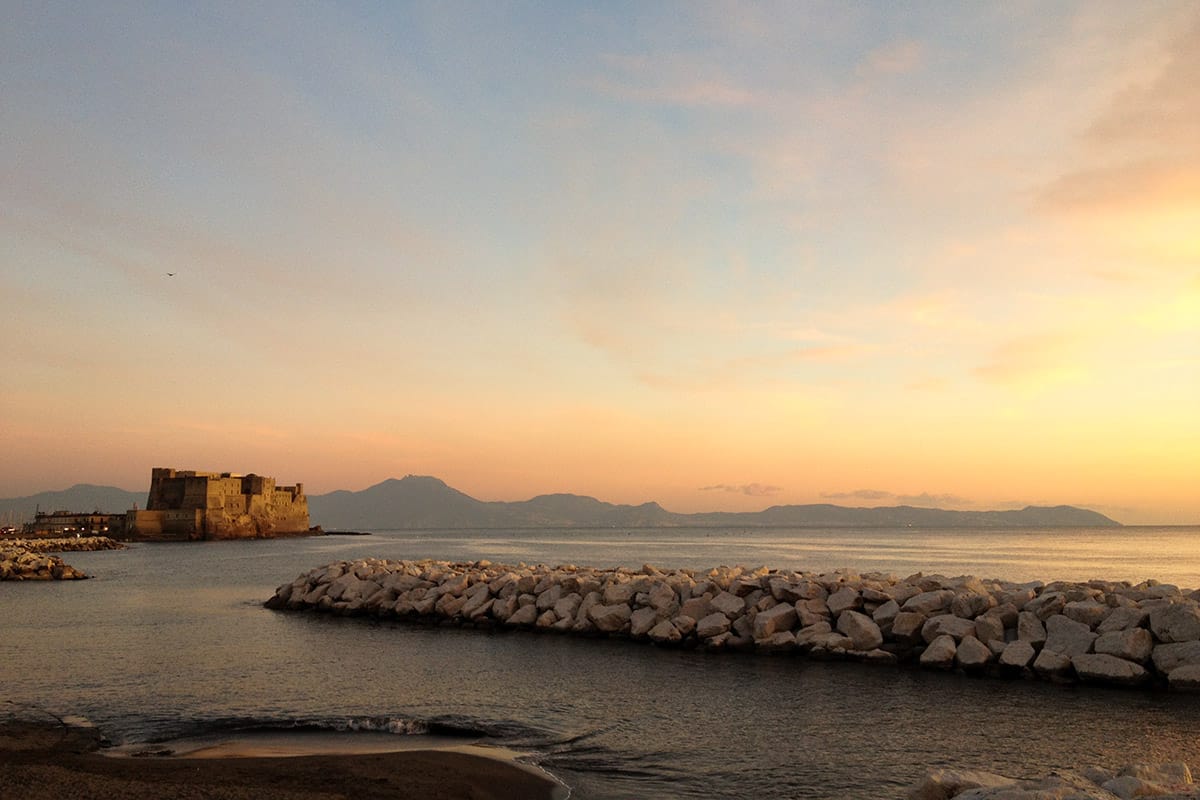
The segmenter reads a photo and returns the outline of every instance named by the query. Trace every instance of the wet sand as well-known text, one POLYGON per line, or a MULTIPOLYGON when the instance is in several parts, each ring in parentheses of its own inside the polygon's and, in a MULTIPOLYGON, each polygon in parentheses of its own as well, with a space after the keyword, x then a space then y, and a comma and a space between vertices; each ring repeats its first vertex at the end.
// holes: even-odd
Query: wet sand
MULTIPOLYGON (((178 798, 185 800, 331 800, 345 798, 391 800, 560 800, 567 795, 564 788, 536 769, 480 754, 485 749, 459 746, 449 749, 263 757, 252 746, 241 750, 235 743, 225 743, 220 754, 208 752, 202 757, 110 757, 100 752, 101 736, 95 729, 67 727, 50 722, 0 722, 0 800, 61 800, 143 800, 147 798, 178 798)), ((284 752, 284 745, 277 742, 270 752, 284 752)))

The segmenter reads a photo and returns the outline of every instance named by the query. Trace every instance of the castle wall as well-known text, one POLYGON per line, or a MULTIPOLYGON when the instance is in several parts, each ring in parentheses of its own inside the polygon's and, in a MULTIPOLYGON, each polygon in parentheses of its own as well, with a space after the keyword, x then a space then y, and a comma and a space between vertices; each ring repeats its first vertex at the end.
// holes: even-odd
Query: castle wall
POLYGON ((174 470, 169 468, 154 468, 147 510, 163 516, 145 519, 146 531, 157 530, 155 536, 218 539, 266 537, 308 532, 309 526, 308 508, 302 485, 277 487, 274 477, 174 470))

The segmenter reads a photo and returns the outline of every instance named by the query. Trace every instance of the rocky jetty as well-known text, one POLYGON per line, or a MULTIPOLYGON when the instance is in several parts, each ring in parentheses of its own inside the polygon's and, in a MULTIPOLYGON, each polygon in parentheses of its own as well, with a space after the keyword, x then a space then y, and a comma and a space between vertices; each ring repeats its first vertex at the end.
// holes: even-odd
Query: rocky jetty
POLYGON ((278 588, 266 607, 406 620, 625 638, 661 645, 781 653, 885 663, 912 662, 929 669, 1046 680, 1132 686, 1166 685, 1173 689, 1200 689, 1200 593, 1152 581, 1135 584, 1108 581, 1015 583, 967 576, 860 574, 844 569, 824 574, 724 566, 705 571, 530 565, 365 559, 319 567, 278 588))
POLYGON ((1195 784, 1189 766, 1179 762, 1160 764, 1132 764, 1115 771, 1092 767, 1075 772, 1059 772, 1043 778, 1031 780, 1018 780, 986 772, 945 769, 930 770, 923 779, 908 795, 909 800, 1049 800, 1130 800, 1134 798, 1155 797, 1165 800, 1178 800, 1200 798, 1200 785, 1195 784))
POLYGON ((74 551, 90 551, 123 549, 124 545, 106 537, 82 537, 78 538, 45 538, 0 540, 0 580, 22 581, 27 580, 68 580, 87 579, 87 575, 65 563, 62 559, 47 553, 74 551))
POLYGON ((3 543, 0 547, 0 580, 18 581, 33 580, 71 580, 88 578, 87 575, 65 563, 58 557, 8 545, 3 543))
POLYGON ((125 549, 125 545, 108 537, 96 536, 85 536, 87 537, 35 538, 13 539, 0 541, 0 545, 7 547, 12 546, 39 553, 54 552, 72 552, 95 551, 125 549))

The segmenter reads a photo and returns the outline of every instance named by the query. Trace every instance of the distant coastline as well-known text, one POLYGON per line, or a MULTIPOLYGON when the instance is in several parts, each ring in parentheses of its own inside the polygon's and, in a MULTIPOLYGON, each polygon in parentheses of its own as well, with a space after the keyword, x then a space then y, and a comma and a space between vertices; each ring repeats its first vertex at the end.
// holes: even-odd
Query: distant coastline
MULTIPOLYGON (((614 504, 576 494, 548 494, 517 502, 478 500, 434 477, 410 475, 402 479, 389 479, 361 491, 338 490, 327 494, 307 496, 311 520, 327 530, 434 529, 459 530, 489 528, 526 529, 559 528, 844 528, 987 529, 1020 528, 1123 527, 1121 523, 1095 511, 1067 505, 1031 506, 1014 510, 963 511, 905 505, 884 507, 849 507, 830 504, 779 505, 755 512, 672 513, 655 502, 633 505, 614 504)), ((32 518, 35 508, 69 508, 73 510, 121 510, 145 499, 145 495, 110 487, 81 484, 60 492, 47 492, 27 497, 0 500, 0 518, 32 518)))

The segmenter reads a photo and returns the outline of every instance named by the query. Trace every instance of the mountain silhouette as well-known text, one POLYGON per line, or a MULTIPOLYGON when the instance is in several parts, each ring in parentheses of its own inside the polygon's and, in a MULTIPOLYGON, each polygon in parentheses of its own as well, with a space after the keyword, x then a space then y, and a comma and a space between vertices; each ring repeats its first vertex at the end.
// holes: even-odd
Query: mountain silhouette
POLYGON ((114 487, 88 484, 77 484, 65 490, 42 492, 34 495, 0 500, 0 524, 17 525, 33 519, 36 511, 50 512, 62 510, 83 513, 98 511, 102 513, 122 513, 134 507, 145 508, 148 491, 132 492, 114 487))
MULTIPOLYGON (((642 528, 695 526, 699 527, 942 528, 1004 528, 1117 527, 1121 524, 1095 511, 1069 506, 1031 506, 1018 510, 988 511, 960 511, 909 506, 866 508, 822 504, 773 506, 757 512, 672 513, 653 501, 638 505, 611 504, 592 497, 565 493, 539 495, 523 502, 480 501, 431 476, 409 475, 402 479, 389 479, 360 491, 341 490, 308 497, 311 523, 332 530, 519 528, 642 528)), ((113 487, 79 484, 67 489, 0 501, 0 524, 18 524, 33 518, 35 510, 118 513, 146 503, 147 492, 132 492, 113 487)))
POLYGON ((1030 506, 1019 510, 991 511, 960 511, 909 506, 853 508, 827 504, 773 506, 760 512, 718 512, 687 514, 673 513, 652 502, 634 506, 608 503, 592 497, 563 493, 539 495, 529 500, 513 502, 489 502, 477 500, 434 477, 410 475, 402 479, 390 479, 358 492, 342 491, 308 497, 312 522, 328 529, 431 529, 578 527, 823 527, 860 528, 895 527, 946 528, 1118 527, 1120 523, 1094 511, 1064 505, 1049 507, 1030 506))

